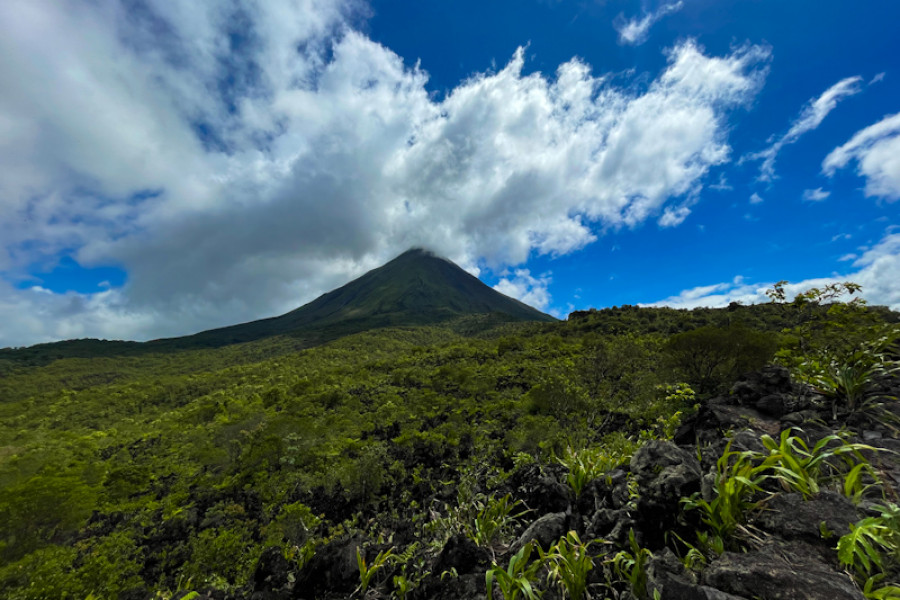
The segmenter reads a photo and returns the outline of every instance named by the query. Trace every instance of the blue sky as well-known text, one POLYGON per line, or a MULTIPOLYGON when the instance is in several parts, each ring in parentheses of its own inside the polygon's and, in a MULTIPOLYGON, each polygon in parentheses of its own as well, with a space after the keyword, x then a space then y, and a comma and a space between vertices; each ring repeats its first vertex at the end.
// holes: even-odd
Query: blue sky
POLYGON ((869 301, 900 309, 900 48, 894 31, 900 5, 888 0, 861 3, 758 0, 437 2, 306 0, 265 2, 9 0, 0 11, 0 240, 0 347, 80 337, 147 339, 181 334, 283 313, 415 246, 429 247, 477 274, 488 284, 561 317, 574 309, 641 303, 688 307, 764 300, 762 289, 786 278, 798 289, 844 278, 860 282, 869 301))

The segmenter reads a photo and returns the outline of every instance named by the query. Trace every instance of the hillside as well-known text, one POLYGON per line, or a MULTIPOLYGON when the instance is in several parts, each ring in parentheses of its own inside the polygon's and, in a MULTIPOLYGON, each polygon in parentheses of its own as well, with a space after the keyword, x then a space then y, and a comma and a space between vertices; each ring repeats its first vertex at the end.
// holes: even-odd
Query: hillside
POLYGON ((162 340, 179 347, 214 346, 251 341, 276 335, 310 336, 325 340, 334 339, 343 335, 389 326, 422 325, 443 322, 465 315, 496 313, 509 321, 554 321, 552 317, 494 290, 450 261, 421 249, 411 249, 389 262, 293 311, 277 317, 203 332, 176 340, 162 340))
POLYGON ((88 358, 104 356, 129 356, 203 348, 216 348, 286 335, 294 340, 292 348, 310 347, 351 334, 384 327, 409 326, 443 323, 475 315, 490 315, 493 323, 526 321, 553 322, 555 318, 494 290, 450 261, 423 249, 411 249, 385 264, 297 309, 280 316, 201 332, 188 336, 155 340, 144 343, 85 339, 45 344, 19 349, 0 349, 0 361, 34 364, 43 364, 59 358, 88 358))
MULTIPOLYGON (((844 443, 827 436, 845 427, 847 440, 899 449, 892 398, 898 387, 890 372, 898 335, 893 314, 857 306, 784 304, 695 311, 626 307, 589 312, 562 322, 500 322, 472 315, 428 325, 377 328, 301 350, 284 335, 223 347, 126 357, 64 358, 45 365, 9 367, 0 385, 0 597, 18 600, 45 598, 178 599, 193 590, 208 599, 485 598, 487 574, 519 565, 515 576, 551 599, 578 597, 552 576, 554 563, 577 575, 592 598, 677 598, 776 598, 785 589, 796 598, 821 598, 822 587, 844 590, 837 597, 860 598, 868 577, 884 575, 876 590, 898 580, 894 524, 872 506, 896 501, 892 486, 900 471, 889 454, 865 452, 866 466, 849 450, 792 479, 765 455, 759 437, 787 432, 781 453, 803 454, 794 426, 802 426, 810 450, 823 438, 829 450, 844 443), (834 549, 853 524, 872 516, 883 529, 878 568, 852 561, 843 566, 834 549), (725 488, 730 474, 740 466, 757 487, 725 488), (773 559, 787 551, 804 566, 799 571, 773 559), (852 390, 834 376, 850 369, 859 374, 852 390), (516 557, 520 551, 537 560, 530 572, 516 557), (796 573, 809 571, 819 583, 798 581, 796 573), (740 591, 734 581, 750 582, 755 592, 740 591), (781 578, 764 587, 766 571, 781 578), (823 518, 831 537, 819 535, 823 518)), ((498 584, 492 597, 511 597, 511 589, 498 584)))

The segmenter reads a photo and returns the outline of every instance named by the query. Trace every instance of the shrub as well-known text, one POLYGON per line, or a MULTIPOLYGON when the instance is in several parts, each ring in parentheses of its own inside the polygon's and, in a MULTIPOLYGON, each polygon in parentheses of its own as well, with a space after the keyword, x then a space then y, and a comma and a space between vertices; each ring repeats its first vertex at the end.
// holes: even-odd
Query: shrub
POLYGON ((771 333, 756 331, 740 325, 733 325, 727 328, 707 326, 674 335, 668 340, 664 348, 669 364, 678 379, 682 379, 693 385, 699 393, 707 394, 715 393, 744 373, 760 368, 773 358, 776 348, 776 339, 771 333))

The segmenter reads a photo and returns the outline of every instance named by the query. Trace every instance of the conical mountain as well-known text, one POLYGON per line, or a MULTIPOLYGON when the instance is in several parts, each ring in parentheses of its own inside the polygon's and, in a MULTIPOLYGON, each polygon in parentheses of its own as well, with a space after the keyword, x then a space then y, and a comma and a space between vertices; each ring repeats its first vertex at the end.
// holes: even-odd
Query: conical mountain
POLYGON ((385 264, 297 309, 280 316, 202 332, 184 337, 160 339, 142 343, 85 339, 42 344, 22 349, 0 349, 0 359, 39 364, 59 358, 128 355, 198 348, 212 348, 284 335, 296 337, 302 346, 309 347, 347 335, 377 328, 434 324, 469 315, 491 314, 491 322, 526 321, 554 321, 552 317, 494 290, 450 261, 423 249, 412 249, 385 264))
POLYGON ((491 288, 452 262, 423 249, 411 249, 385 264, 297 309, 281 316, 203 332, 191 336, 165 341, 182 346, 216 346, 250 341, 277 335, 306 335, 312 338, 331 339, 352 333, 388 326, 433 324, 466 315, 491 313, 507 321, 553 321, 554 318, 491 288))

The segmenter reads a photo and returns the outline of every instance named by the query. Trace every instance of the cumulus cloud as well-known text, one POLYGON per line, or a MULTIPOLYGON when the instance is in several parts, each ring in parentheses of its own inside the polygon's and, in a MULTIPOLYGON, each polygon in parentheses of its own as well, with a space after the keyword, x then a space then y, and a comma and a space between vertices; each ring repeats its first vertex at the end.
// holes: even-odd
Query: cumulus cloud
POLYGON ((851 161, 857 161, 857 173, 866 179, 865 192, 867 196, 884 198, 891 202, 900 198, 900 112, 886 117, 880 121, 856 133, 849 141, 831 151, 822 163, 822 171, 830 177, 839 169, 843 168, 851 161))
POLYGON ((645 13, 643 17, 639 18, 626 19, 622 13, 618 15, 613 24, 614 28, 619 33, 619 44, 639 45, 645 42, 649 34, 649 31, 652 26, 666 15, 676 12, 682 9, 684 5, 683 0, 677 2, 664 4, 657 10, 649 13, 645 13))
POLYGON ((830 196, 831 192, 823 190, 822 187, 814 189, 808 189, 804 190, 803 195, 803 200, 813 202, 818 202, 822 201, 826 199, 830 196))
POLYGON ((759 152, 747 155, 742 158, 742 162, 748 160, 761 160, 759 180, 764 181, 771 181, 776 178, 775 163, 778 154, 784 146, 795 143, 802 135, 818 128, 830 112, 835 109, 839 101, 860 92, 862 78, 858 76, 846 78, 833 85, 817 98, 811 99, 792 124, 789 130, 782 136, 774 140, 769 147, 759 152))
POLYGON ((90 295, 45 294, 10 284, 0 288, 0 318, 9 321, 28 311, 43 317, 0 333, 0 346, 82 335, 144 339, 185 333, 285 312, 414 246, 426 246, 472 270, 520 265, 533 253, 562 256, 590 244, 605 230, 638 225, 652 218, 673 226, 687 217, 686 200, 697 196, 709 169, 728 160, 727 112, 748 104, 762 83, 769 51, 749 45, 722 57, 709 56, 690 40, 668 50, 666 68, 643 87, 618 87, 577 58, 560 65, 553 74, 527 73, 521 48, 501 70, 472 75, 439 100, 427 92, 428 74, 353 28, 355 5, 337 0, 250 2, 150 1, 140 4, 111 0, 84 5, 46 0, 11 0, 0 5, 0 79, 5 83, 0 105, 0 273, 7 282, 25 282, 30 269, 68 255, 84 266, 119 264, 129 275, 124 287, 90 295))
POLYGON ((691 211, 687 206, 681 206, 679 207, 667 207, 664 211, 662 216, 658 220, 659 226, 665 228, 680 225, 689 215, 691 211))
POLYGON ((0 314, 4 315, 4 324, 0 334, 0 347, 60 339, 82 338, 87 336, 111 339, 126 339, 144 334, 146 330, 162 325, 162 331, 166 328, 164 315, 143 311, 139 313, 131 312, 121 294, 113 289, 94 294, 80 294, 72 292, 57 294, 37 286, 22 290, 16 289, 7 282, 0 280, 0 314))
MULTIPOLYGON (((900 310, 900 234, 886 234, 879 243, 858 256, 852 254, 841 257, 840 261, 853 261, 854 270, 841 275, 836 274, 826 277, 808 279, 785 286, 786 295, 790 298, 810 288, 846 281, 851 281, 862 286, 862 297, 871 304, 887 306, 894 310, 900 310)), ((746 304, 768 302, 765 292, 775 283, 749 284, 739 277, 730 282, 697 287, 683 291, 679 294, 649 305, 654 306, 668 306, 676 308, 723 307, 734 301, 746 304)))
POLYGON ((548 287, 552 281, 550 274, 544 274, 537 277, 531 275, 530 270, 526 269, 516 269, 512 274, 508 273, 493 287, 496 291, 519 300, 542 311, 546 311, 550 307, 551 299, 548 287))
POLYGON ((759 194, 754 192, 751 196, 749 200, 750 204, 758 204, 763 202, 764 200, 759 194))

